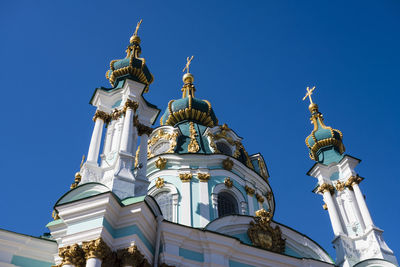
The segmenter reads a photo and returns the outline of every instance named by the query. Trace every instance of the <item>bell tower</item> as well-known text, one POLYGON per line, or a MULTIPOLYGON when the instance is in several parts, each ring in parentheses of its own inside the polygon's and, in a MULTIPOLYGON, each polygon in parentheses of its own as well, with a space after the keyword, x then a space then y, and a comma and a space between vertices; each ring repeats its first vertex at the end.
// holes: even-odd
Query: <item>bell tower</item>
POLYGON ((137 26, 135 31, 126 50, 126 58, 110 61, 110 70, 107 71, 106 76, 113 88, 100 88, 96 89, 90 101, 97 109, 93 118, 94 126, 86 161, 83 165, 80 172, 82 177, 78 185, 93 182, 102 183, 112 190, 120 199, 132 196, 141 196, 146 195, 149 182, 146 177, 147 155, 147 149, 148 137, 152 131, 150 125, 154 123, 160 111, 157 107, 149 103, 144 99, 143 94, 149 92, 149 86, 153 80, 153 76, 146 65, 144 58, 140 58, 141 50, 138 32, 141 20, 137 26))
POLYGON ((307 88, 307 93, 303 100, 308 97, 310 101, 309 109, 311 113, 311 122, 315 127, 305 141, 309 151, 310 158, 316 162, 307 174, 316 178, 318 182, 314 192, 322 196, 325 203, 323 207, 327 210, 330 218, 334 234, 333 244, 337 255, 336 264, 339 266, 349 267, 364 261, 364 266, 376 266, 377 262, 381 266, 397 266, 397 261, 392 250, 386 244, 382 235, 383 231, 374 225, 372 218, 359 185, 364 179, 356 173, 355 168, 360 162, 360 160, 349 155, 344 154, 345 148, 342 141, 343 137, 342 133, 338 130, 325 125, 322 114, 319 112, 317 104, 313 103, 311 96, 315 87, 311 88, 307 88))

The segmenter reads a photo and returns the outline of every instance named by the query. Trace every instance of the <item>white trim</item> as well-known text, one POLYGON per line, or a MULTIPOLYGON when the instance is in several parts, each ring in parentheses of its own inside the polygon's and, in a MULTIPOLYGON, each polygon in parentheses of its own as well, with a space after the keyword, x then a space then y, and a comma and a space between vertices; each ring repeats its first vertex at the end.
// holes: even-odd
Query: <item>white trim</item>
POLYGON ((221 183, 216 185, 213 189, 212 194, 212 205, 214 212, 215 219, 216 218, 218 218, 218 194, 221 192, 226 192, 231 194, 235 199, 237 203, 237 209, 239 213, 240 214, 245 215, 247 210, 243 209, 243 202, 246 203, 246 201, 239 189, 237 189, 234 185, 230 188, 226 187, 225 183, 221 183))
POLYGON ((150 195, 154 197, 159 193, 166 191, 170 192, 172 196, 172 200, 173 202, 172 204, 173 206, 172 215, 173 213, 172 218, 173 222, 178 223, 177 214, 178 216, 178 207, 179 193, 175 186, 172 184, 168 183, 164 183, 164 185, 162 188, 158 188, 155 186, 148 190, 148 195, 150 195))

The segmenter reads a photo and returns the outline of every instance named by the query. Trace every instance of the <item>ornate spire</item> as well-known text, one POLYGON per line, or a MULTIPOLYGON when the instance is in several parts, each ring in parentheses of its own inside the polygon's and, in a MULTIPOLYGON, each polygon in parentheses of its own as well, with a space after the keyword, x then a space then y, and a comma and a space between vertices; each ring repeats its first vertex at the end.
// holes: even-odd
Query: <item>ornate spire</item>
POLYGON ((342 135, 341 131, 325 125, 322 113, 319 112, 317 104, 313 102, 311 96, 315 88, 315 86, 312 88, 307 87, 307 94, 303 97, 303 101, 308 97, 310 101, 309 109, 311 114, 310 120, 314 126, 314 128, 310 135, 305 140, 306 144, 309 149, 310 157, 311 159, 324 164, 329 164, 332 162, 339 161, 343 156, 345 148, 342 142, 343 135, 342 135))
POLYGON ((186 69, 186 73, 183 76, 182 81, 183 79, 184 84, 181 90, 182 90, 183 94, 182 93, 182 98, 189 97, 194 97, 195 88, 193 84, 194 80, 194 77, 189 71, 190 66, 191 62, 192 61, 194 56, 193 55, 189 58, 188 56, 187 58, 187 62, 184 69, 183 70, 184 73, 186 69))
POLYGON ((146 62, 144 58, 140 58, 141 50, 140 43, 141 41, 138 35, 138 31, 143 20, 140 20, 137 24, 136 28, 133 34, 130 39, 130 42, 126 50, 126 55, 125 59, 113 60, 110 63, 110 69, 106 73, 106 77, 109 81, 112 86, 115 87, 117 86, 119 81, 129 78, 141 83, 146 84, 145 93, 148 92, 148 85, 152 83, 154 78, 153 77, 146 65, 146 62))

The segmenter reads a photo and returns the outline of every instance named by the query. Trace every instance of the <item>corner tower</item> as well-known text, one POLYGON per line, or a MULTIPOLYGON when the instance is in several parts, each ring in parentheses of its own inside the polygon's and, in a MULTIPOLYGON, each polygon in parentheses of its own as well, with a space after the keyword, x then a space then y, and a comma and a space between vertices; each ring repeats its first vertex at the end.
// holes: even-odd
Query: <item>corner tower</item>
POLYGON ((317 186, 314 190, 315 193, 322 195, 325 203, 324 209, 327 209, 335 236, 333 242, 337 255, 336 264, 343 267, 356 266, 394 266, 398 263, 391 249, 386 244, 382 236, 383 231, 375 226, 360 188, 359 183, 364 180, 355 172, 355 167, 359 164, 360 160, 344 153, 345 149, 342 139, 344 138, 340 131, 325 125, 322 114, 319 112, 317 104, 313 103, 311 95, 315 87, 311 89, 307 88, 307 93, 303 100, 309 97, 310 102, 309 109, 311 113, 311 121, 314 126, 314 129, 305 141, 309 151, 310 158, 316 162, 307 174, 319 180, 317 186))

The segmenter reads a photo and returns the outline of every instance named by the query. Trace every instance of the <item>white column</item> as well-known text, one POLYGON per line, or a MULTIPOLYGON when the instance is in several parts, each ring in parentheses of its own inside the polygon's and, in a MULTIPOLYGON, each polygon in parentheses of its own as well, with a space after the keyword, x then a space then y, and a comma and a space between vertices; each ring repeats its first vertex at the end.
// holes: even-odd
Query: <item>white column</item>
POLYGON ((112 141, 113 137, 113 133, 114 129, 115 121, 112 121, 112 122, 108 124, 104 146, 103 153, 104 154, 108 154, 111 150, 112 141))
POLYGON ((200 218, 200 225, 201 227, 205 227, 210 221, 209 199, 208 190, 208 179, 204 179, 199 181, 199 190, 200 218))
POLYGON ((138 162, 138 166, 142 166, 138 169, 138 177, 141 177, 142 179, 146 177, 147 167, 147 161, 148 141, 148 135, 145 133, 143 133, 140 138, 140 148, 138 162))
POLYGON ((75 265, 68 264, 64 264, 64 265, 61 266, 63 267, 75 267, 75 265))
POLYGON ((93 131, 91 140, 88 153, 87 161, 93 163, 97 163, 99 152, 101 142, 102 132, 104 124, 104 120, 103 119, 99 117, 100 112, 98 111, 97 111, 94 118, 95 122, 94 130, 93 131))
POLYGON ((116 119, 113 132, 112 145, 111 151, 118 151, 118 149, 120 142, 121 133, 123 125, 122 122, 122 118, 117 118, 119 119, 116 119))
POLYGON ((337 236, 344 233, 340 220, 340 218, 335 205, 331 194, 329 190, 324 190, 323 195, 324 200, 327 205, 328 211, 332 225, 335 236, 337 236))
POLYGON ((130 137, 132 141, 130 144, 130 151, 132 151, 132 155, 135 156, 135 153, 137 149, 137 142, 138 136, 138 132, 136 127, 132 127, 131 137, 130 137))
POLYGON ((361 226, 364 231, 366 228, 364 220, 360 211, 360 209, 358 205, 357 201, 355 197, 354 191, 349 189, 350 188, 346 188, 346 191, 349 196, 351 199, 352 208, 355 214, 355 216, 360 223, 361 226))
POLYGON ((191 226, 191 194, 190 190, 191 184, 190 180, 188 181, 182 181, 182 188, 181 186, 182 193, 181 198, 180 217, 180 223, 189 226, 191 226))
POLYGON ((214 215, 214 219, 217 219, 218 217, 218 194, 212 193, 211 197, 213 210, 214 215))
POLYGON ((100 259, 96 258, 89 258, 88 260, 87 258, 86 267, 101 267, 102 261, 100 259))
POLYGON ((365 224, 366 229, 367 228, 370 226, 372 227, 374 225, 370 214, 368 209, 363 195, 357 183, 353 183, 352 186, 358 204, 365 224))
POLYGON ((132 109, 127 107, 124 119, 123 129, 122 130, 121 141, 120 150, 124 152, 132 153, 132 151, 130 149, 129 143, 132 132, 133 124, 133 115, 134 113, 132 109))

